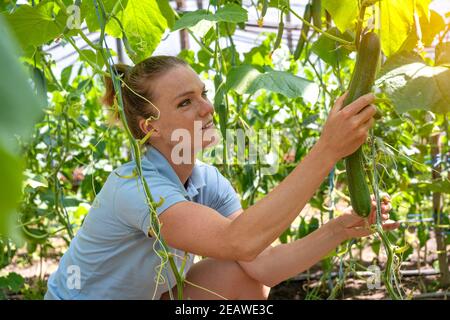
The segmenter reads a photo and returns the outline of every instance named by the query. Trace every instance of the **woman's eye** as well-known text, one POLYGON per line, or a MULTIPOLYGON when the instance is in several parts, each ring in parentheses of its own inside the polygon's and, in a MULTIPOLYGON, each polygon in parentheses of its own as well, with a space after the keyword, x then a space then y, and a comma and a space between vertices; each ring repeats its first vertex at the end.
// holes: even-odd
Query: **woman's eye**
POLYGON ((202 93, 203 98, 204 97, 207 97, 208 90, 204 90, 202 93))
POLYGON ((191 101, 189 100, 191 99, 187 99, 183 101, 177 106, 180 107, 184 107, 190 104, 191 101))

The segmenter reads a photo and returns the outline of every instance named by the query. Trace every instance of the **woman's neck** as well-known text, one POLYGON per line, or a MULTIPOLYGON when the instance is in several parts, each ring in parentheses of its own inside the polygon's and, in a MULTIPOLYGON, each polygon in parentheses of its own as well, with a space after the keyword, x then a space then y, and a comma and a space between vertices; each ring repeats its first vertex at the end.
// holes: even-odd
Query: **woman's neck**
POLYGON ((167 160, 173 169, 183 185, 185 185, 188 179, 191 175, 195 164, 195 159, 196 159, 195 155, 191 155, 190 159, 192 160, 187 163, 182 162, 180 165, 177 161, 175 164, 172 158, 172 151, 171 147, 167 148, 161 147, 156 147, 164 156, 167 160))

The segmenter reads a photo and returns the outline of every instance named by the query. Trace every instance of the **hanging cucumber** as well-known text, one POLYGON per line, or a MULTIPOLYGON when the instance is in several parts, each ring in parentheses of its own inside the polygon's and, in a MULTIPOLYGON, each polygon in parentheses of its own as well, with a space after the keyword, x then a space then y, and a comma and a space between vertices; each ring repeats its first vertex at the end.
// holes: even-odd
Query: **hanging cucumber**
POLYGON ((321 0, 313 0, 312 3, 312 19, 314 26, 320 29, 322 28, 322 7, 321 0))
POLYGON ((281 10, 280 15, 280 20, 278 28, 277 36, 274 45, 274 49, 273 47, 272 53, 281 45, 282 39, 283 34, 285 25, 284 24, 284 12, 285 11, 281 10))
MULTIPOLYGON (((380 41, 377 35, 373 31, 363 35, 359 47, 356 63, 350 83, 348 94, 344 102, 344 106, 346 106, 362 96, 370 92, 373 85, 376 74, 377 67, 380 55, 380 41)), ((358 150, 346 158, 345 161, 351 204, 355 212, 362 217, 367 217, 371 211, 371 199, 369 189, 366 180, 364 169, 364 155, 361 146, 358 150)))
POLYGON ((269 0, 263 0, 262 3, 261 17, 264 18, 266 14, 269 3, 269 0))
MULTIPOLYGON (((296 48, 294 52, 294 60, 298 60, 302 52, 307 39, 307 37, 309 30, 309 25, 303 22, 302 28, 300 34, 299 40, 297 44, 296 48)), ((304 15, 303 17, 305 21, 310 22, 311 20, 311 5, 308 3, 305 7, 304 15)))
POLYGON ((269 4, 269 0, 261 0, 260 3, 261 7, 262 6, 261 10, 261 14, 258 19, 257 22, 259 27, 263 27, 264 18, 267 12, 267 11, 269 4))

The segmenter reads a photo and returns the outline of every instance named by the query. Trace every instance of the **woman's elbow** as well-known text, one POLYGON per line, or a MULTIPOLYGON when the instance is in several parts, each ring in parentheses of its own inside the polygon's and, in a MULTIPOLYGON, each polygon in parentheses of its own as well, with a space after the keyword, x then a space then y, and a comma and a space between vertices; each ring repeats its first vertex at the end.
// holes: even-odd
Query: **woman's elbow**
POLYGON ((245 245, 245 242, 233 242, 235 243, 231 243, 229 250, 230 250, 230 254, 232 258, 232 260, 239 261, 250 262, 254 260, 255 260, 259 253, 260 252, 258 252, 247 245, 245 245))

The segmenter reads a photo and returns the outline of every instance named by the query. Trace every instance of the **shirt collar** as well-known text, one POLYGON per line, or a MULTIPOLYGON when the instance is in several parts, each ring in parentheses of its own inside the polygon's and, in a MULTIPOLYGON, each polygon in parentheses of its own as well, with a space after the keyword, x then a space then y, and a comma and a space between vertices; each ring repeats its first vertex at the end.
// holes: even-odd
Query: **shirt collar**
POLYGON ((202 174, 199 166, 199 162, 197 159, 190 177, 188 178, 187 183, 187 190, 183 185, 172 167, 169 162, 165 157, 159 150, 154 147, 150 146, 146 152, 145 156, 152 166, 155 167, 158 172, 180 187, 184 194, 192 198, 198 194, 200 189, 206 184, 202 174))

